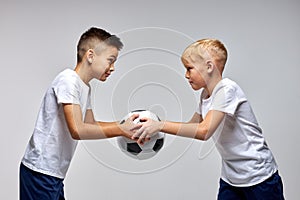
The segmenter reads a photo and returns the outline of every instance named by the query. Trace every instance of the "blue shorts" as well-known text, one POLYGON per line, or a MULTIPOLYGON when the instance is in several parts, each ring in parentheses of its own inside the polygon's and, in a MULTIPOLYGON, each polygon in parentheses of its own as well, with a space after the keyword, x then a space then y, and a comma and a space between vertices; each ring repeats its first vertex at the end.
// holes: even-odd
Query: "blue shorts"
POLYGON ((47 175, 31 170, 21 163, 20 165, 19 186, 19 190, 20 200, 39 200, 37 199, 44 200, 64 200, 64 188, 63 179, 58 178, 47 175))
POLYGON ((227 183, 221 179, 220 180, 220 185, 218 197, 218 200, 272 200, 284 200, 283 191, 283 186, 281 178, 278 173, 279 172, 275 172, 270 178, 259 184, 253 186, 247 187, 238 187, 232 186, 227 183))

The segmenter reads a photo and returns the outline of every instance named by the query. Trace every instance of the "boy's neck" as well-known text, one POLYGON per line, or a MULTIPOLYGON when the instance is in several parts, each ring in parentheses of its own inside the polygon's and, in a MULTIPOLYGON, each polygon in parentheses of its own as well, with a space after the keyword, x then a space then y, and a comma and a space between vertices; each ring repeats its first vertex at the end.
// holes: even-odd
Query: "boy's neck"
POLYGON ((74 70, 78 75, 84 83, 88 85, 92 78, 91 79, 90 73, 88 69, 89 69, 88 67, 81 63, 80 63, 78 64, 77 64, 74 70))
POLYGON ((207 97, 205 98, 209 98, 211 96, 214 89, 218 83, 222 80, 222 76, 217 76, 213 78, 213 76, 208 82, 207 80, 207 84, 205 88, 207 95, 206 95, 207 97))

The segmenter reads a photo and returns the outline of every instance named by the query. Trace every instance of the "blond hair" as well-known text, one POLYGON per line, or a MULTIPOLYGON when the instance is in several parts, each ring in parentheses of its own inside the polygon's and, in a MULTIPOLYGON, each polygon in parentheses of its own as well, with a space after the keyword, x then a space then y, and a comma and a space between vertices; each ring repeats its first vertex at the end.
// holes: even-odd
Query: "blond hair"
POLYGON ((182 58, 189 57, 192 55, 196 56, 203 60, 211 59, 219 69, 222 73, 223 72, 227 59, 227 50, 222 42, 216 39, 202 39, 193 43, 186 48, 182 55, 182 58))

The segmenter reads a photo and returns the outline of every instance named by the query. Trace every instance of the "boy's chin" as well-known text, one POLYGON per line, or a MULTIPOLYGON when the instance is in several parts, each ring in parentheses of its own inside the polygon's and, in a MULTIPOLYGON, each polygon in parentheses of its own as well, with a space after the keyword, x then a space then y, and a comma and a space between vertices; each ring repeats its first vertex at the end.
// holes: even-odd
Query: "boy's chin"
POLYGON ((192 85, 190 85, 193 90, 197 91, 201 89, 201 87, 191 84, 192 85))
POLYGON ((107 77, 101 77, 99 80, 99 81, 104 82, 107 80, 107 77))

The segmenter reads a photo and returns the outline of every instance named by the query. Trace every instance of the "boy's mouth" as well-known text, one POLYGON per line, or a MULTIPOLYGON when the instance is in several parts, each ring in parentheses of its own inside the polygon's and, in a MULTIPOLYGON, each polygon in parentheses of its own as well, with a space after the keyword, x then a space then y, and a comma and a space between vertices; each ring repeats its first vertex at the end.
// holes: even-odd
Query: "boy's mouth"
POLYGON ((111 73, 110 72, 106 72, 105 75, 107 77, 109 77, 111 73))

